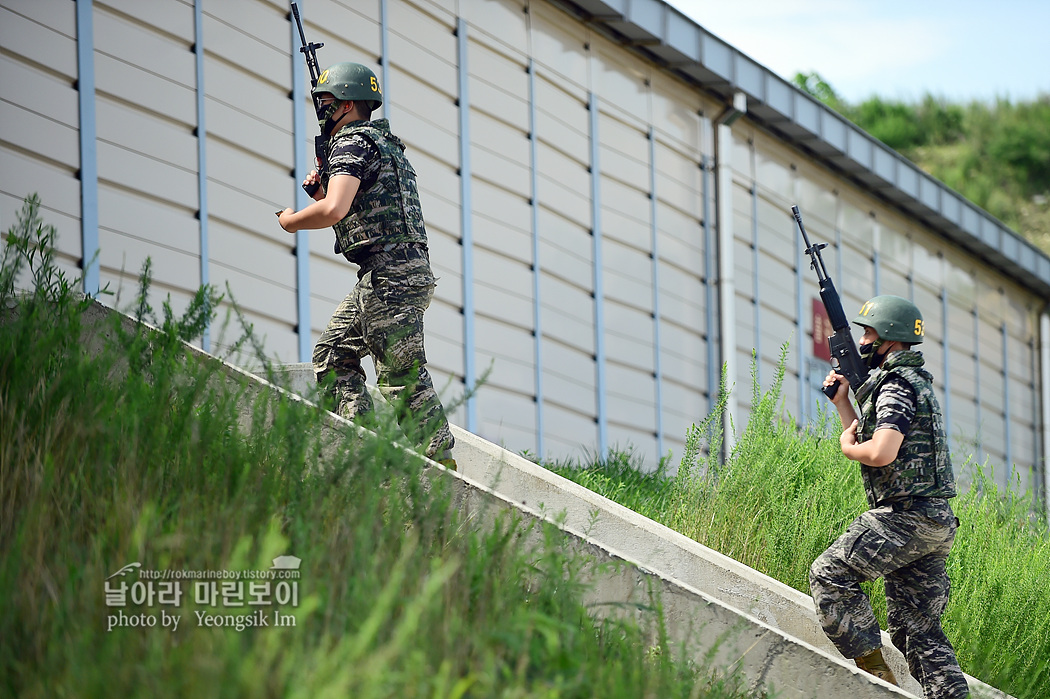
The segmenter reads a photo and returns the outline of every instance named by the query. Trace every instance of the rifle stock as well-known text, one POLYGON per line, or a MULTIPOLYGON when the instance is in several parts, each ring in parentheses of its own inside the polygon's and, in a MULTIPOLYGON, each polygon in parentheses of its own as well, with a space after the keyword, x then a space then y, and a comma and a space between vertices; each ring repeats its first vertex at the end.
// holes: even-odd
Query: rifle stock
MULTIPOLYGON (((793 204, 791 210, 806 245, 805 253, 811 258, 811 267, 817 274, 820 296, 827 313, 834 332, 827 338, 830 352, 832 367, 836 374, 843 376, 855 393, 869 376, 869 370, 861 358, 852 335, 839 295, 832 280, 828 275, 820 251, 828 245, 824 243, 816 245, 811 244, 804 226, 798 206, 793 204)), ((837 391, 837 385, 822 387, 823 392, 831 399, 837 391)))

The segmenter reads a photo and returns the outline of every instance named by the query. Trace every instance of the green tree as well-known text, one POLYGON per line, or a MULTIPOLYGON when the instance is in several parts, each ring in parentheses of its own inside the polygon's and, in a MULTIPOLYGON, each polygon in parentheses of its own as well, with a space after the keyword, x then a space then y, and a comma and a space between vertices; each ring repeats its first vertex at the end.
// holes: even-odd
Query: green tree
POLYGON ((990 103, 975 100, 965 104, 952 103, 927 93, 918 103, 886 100, 875 95, 855 106, 845 102, 828 82, 816 72, 795 74, 794 83, 802 90, 838 112, 915 163, 922 169, 958 192, 1046 251, 1050 253, 1050 93, 1032 101, 1014 103, 1002 98, 990 103))

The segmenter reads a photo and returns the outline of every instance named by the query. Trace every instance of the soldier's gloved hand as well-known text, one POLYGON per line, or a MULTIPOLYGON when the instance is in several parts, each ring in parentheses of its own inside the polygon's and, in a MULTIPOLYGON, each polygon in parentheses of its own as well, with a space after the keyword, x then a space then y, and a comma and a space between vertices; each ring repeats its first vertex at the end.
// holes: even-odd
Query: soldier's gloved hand
MULTIPOLYGON (((320 185, 320 178, 317 170, 312 170, 306 177, 302 183, 305 188, 313 185, 320 185)), ((324 199, 325 193, 322 188, 320 186, 314 191, 312 198, 317 201, 324 199)))
POLYGON ((848 395, 849 391, 844 377, 833 370, 831 370, 823 381, 823 386, 827 387, 837 384, 838 389, 830 400, 837 405, 841 404, 844 401, 848 401, 848 395))

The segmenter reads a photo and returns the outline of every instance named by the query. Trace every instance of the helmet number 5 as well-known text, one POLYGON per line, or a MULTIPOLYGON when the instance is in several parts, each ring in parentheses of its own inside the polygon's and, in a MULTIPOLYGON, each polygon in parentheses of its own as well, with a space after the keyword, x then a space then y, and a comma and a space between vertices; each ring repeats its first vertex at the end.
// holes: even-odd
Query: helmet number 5
POLYGON ((381 90, 379 87, 376 77, 372 76, 370 79, 370 85, 373 92, 377 92, 381 94, 381 90))
POLYGON ((914 327, 914 334, 917 336, 924 336, 923 319, 916 319, 914 327))

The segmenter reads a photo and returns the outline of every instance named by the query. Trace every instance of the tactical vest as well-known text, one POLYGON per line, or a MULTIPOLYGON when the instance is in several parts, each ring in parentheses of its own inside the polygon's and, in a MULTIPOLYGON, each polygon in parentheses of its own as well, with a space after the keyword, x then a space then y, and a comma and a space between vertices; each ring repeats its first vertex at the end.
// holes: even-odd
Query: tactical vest
POLYGON ((872 508, 908 498, 953 498, 956 494, 955 481, 941 411, 932 386, 932 376, 923 367, 924 361, 920 352, 907 350, 892 353, 879 369, 875 370, 857 393, 862 408, 857 431, 859 442, 871 440, 876 424, 876 401, 880 388, 890 376, 900 377, 911 385, 916 394, 916 410, 895 461, 883 467, 861 466, 863 480, 869 504, 872 508))
POLYGON ((381 167, 374 185, 358 192, 347 215, 333 227, 335 231, 335 252, 356 263, 366 248, 395 243, 418 243, 426 245, 427 239, 418 194, 415 171, 404 155, 405 144, 391 133, 387 119, 355 122, 344 127, 329 141, 329 156, 334 142, 358 134, 373 144, 380 153, 381 167))

